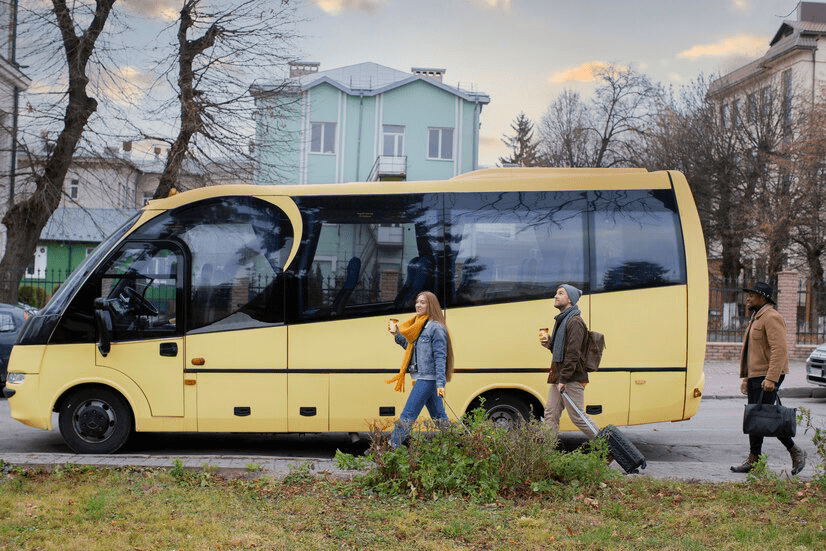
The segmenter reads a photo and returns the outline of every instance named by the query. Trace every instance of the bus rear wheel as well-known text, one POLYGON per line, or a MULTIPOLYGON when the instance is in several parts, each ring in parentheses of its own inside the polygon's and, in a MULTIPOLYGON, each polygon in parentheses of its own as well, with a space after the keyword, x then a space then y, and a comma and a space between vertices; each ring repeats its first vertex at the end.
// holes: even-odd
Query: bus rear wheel
POLYGON ((493 422, 495 426, 507 429, 512 429, 531 418, 530 409, 529 405, 519 397, 509 394, 493 394, 485 397, 483 404, 476 400, 471 408, 481 407, 485 410, 487 418, 493 422))
POLYGON ((106 388, 86 388, 74 392, 63 401, 59 413, 59 428, 64 441, 75 453, 96 454, 108 454, 113 453, 122 447, 132 433, 132 414, 125 400, 118 394, 106 388))

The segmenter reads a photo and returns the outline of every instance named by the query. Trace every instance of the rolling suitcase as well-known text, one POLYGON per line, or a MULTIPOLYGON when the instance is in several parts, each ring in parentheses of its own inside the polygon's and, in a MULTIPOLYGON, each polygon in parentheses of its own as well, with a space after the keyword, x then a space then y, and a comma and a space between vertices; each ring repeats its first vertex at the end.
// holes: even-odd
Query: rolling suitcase
POLYGON ((632 442, 613 425, 608 425, 597 432, 596 427, 579 409, 567 395, 563 392, 562 394, 567 403, 586 423, 592 431, 596 433, 596 438, 604 438, 607 443, 609 452, 613 458, 623 469, 626 473, 635 474, 646 467, 646 461, 644 457, 632 442))

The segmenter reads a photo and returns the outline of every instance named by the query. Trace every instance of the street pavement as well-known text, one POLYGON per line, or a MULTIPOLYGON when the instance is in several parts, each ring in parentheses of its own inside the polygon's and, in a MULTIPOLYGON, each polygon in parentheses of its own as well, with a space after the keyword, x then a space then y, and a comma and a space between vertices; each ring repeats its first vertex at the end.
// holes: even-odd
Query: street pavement
MULTIPOLYGON (((267 455, 167 455, 123 453, 111 455, 88 455, 65 453, 18 453, 0 452, 0 460, 7 465, 52 467, 58 465, 92 465, 102 467, 124 467, 169 468, 180 462, 185 468, 198 469, 207 468, 223 473, 266 475, 280 479, 299 469, 309 468, 312 473, 342 479, 354 477, 359 472, 339 469, 334 458, 302 458, 267 455)), ((708 430, 700 426, 699 416, 681 423, 666 423, 629 427, 622 429, 645 455, 669 456, 667 461, 650 460, 641 475, 655 478, 722 482, 746 480, 744 475, 730 472, 729 465, 739 463, 746 455, 748 445, 745 435, 740 435, 737 442, 695 442, 691 435, 699 430, 708 430), (732 457, 725 457, 725 463, 721 463, 720 454, 705 453, 703 445, 729 446, 737 450, 732 457), (672 439, 675 431, 685 433, 685 450, 662 438, 668 434, 672 439), (669 448, 668 453, 663 453, 664 446, 669 448)), ((740 393, 739 366, 733 362, 706 362, 704 401, 719 400, 746 401, 740 393)), ((826 397, 826 387, 818 387, 805 381, 805 362, 793 362, 781 388, 780 398, 813 399, 819 404, 826 397)), ((810 436, 799 431, 795 441, 806 448, 809 456, 806 468, 800 476, 803 480, 812 478, 818 460, 810 436)), ((785 450, 778 454, 776 446, 771 448, 769 468, 782 476, 788 471, 789 458, 785 450)), ((563 438, 567 444, 577 445, 583 438, 580 433, 564 433, 563 438)), ((740 411, 732 404, 731 411, 740 411)), ((738 424, 739 417, 730 421, 738 424)), ((611 467, 620 470, 615 462, 611 467)), ((720 435, 721 439, 731 439, 720 435)))

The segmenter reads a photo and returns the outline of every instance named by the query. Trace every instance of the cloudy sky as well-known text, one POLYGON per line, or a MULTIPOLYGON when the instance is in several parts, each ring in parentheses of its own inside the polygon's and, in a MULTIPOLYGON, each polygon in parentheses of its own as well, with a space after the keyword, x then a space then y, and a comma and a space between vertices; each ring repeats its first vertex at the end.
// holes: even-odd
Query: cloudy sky
MULTIPOLYGON (((521 110, 534 122, 541 118, 550 103, 567 87, 589 97, 592 89, 591 68, 605 62, 634 67, 664 85, 681 86, 702 74, 723 74, 762 55, 784 19, 797 19, 797 0, 302 0, 290 0, 298 6, 298 58, 321 63, 321 71, 369 61, 406 71, 413 67, 445 68, 445 83, 470 87, 488 94, 492 100, 482 113, 480 165, 491 166, 508 153, 500 138, 511 133, 510 125, 521 110)), ((183 0, 124 0, 116 4, 129 15, 131 28, 156 41, 158 30, 174 23, 183 0)), ((126 63, 120 69, 132 84, 155 77, 126 63)), ((277 5, 280 0, 265 0, 277 5)))
POLYGON ((684 85, 700 74, 726 72, 762 55, 784 19, 796 19, 797 0, 363 0, 305 0, 300 12, 308 19, 302 28, 301 54, 303 60, 321 62, 321 70, 370 61, 408 72, 412 66, 446 68, 445 82, 451 85, 474 86, 492 98, 482 115, 480 164, 492 165, 507 152, 501 141, 502 134, 511 134, 509 126, 520 110, 537 121, 559 93, 566 88, 573 88, 588 96, 593 84, 589 83, 592 65, 603 63, 629 64, 665 85, 684 85))

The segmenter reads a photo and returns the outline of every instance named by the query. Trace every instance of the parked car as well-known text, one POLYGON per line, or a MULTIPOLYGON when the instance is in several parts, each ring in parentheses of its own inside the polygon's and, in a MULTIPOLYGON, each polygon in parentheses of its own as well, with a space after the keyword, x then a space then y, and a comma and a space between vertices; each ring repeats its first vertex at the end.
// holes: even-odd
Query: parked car
POLYGON ((820 345, 811 353, 806 362, 806 373, 807 381, 810 383, 822 386, 826 386, 826 343, 820 345))
POLYGON ((25 322, 30 316, 30 307, 6 304, 0 304, 0 388, 4 387, 6 380, 8 363, 12 348, 16 341, 17 337, 25 322))

